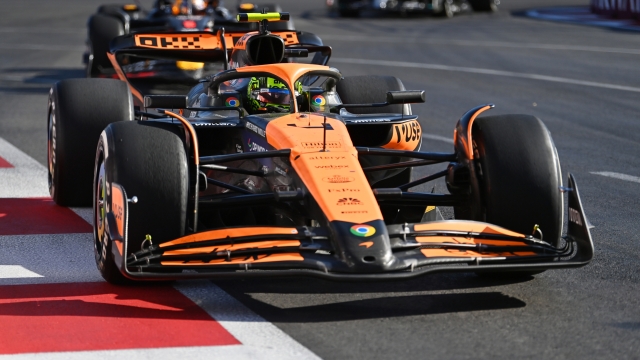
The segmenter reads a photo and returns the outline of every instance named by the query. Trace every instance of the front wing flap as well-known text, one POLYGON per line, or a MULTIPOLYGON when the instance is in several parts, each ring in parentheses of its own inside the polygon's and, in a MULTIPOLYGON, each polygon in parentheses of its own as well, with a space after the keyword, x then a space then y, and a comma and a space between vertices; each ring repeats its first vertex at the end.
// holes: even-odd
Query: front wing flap
POLYGON ((129 254, 127 238, 128 218, 128 204, 125 191, 121 187, 122 201, 124 213, 117 216, 107 215, 107 226, 115 245, 112 250, 119 268, 126 277, 136 280, 162 280, 200 278, 312 276, 334 280, 375 280, 412 278, 430 273, 470 271, 477 272, 495 272, 540 271, 548 269, 581 267, 589 263, 595 253, 593 244, 575 180, 569 174, 568 189, 568 227, 560 248, 556 248, 541 240, 486 223, 454 220, 388 226, 391 248, 397 260, 393 270, 374 273, 362 273, 351 268, 336 256, 328 230, 320 227, 245 227, 203 231, 161 244, 151 244, 127 257, 121 254, 129 254))

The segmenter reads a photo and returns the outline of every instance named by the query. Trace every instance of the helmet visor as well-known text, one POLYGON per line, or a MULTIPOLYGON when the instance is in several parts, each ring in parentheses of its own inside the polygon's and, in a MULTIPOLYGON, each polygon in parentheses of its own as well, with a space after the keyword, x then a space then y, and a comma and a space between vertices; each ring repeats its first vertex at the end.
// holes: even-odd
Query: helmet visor
POLYGON ((255 98, 259 101, 263 103, 278 105, 290 105, 291 97, 290 91, 288 89, 272 88, 261 88, 253 91, 255 98))

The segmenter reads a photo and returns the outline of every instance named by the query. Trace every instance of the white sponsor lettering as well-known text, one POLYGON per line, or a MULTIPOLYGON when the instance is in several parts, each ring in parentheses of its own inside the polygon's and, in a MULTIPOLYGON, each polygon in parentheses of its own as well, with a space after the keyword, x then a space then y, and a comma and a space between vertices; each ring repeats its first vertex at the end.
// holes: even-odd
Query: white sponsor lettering
POLYGON ((363 119, 361 120, 348 120, 348 122, 353 123, 364 123, 381 122, 389 122, 392 120, 388 119, 363 119))
POLYGON ((580 226, 584 225, 583 224, 581 217, 578 211, 572 208, 569 208, 569 220, 574 223, 580 226))
POLYGON ((254 124, 249 122, 246 123, 246 128, 259 135, 263 137, 265 137, 266 136, 265 131, 264 129, 260 128, 254 124))

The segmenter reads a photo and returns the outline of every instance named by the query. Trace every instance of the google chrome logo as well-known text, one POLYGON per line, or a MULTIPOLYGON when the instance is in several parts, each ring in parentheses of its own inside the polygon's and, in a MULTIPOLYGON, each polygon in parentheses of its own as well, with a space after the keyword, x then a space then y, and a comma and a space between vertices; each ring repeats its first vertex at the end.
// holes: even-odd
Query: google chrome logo
POLYGON ((360 225, 355 225, 350 228, 350 231, 353 235, 361 237, 368 237, 374 235, 376 231, 374 227, 367 225, 362 224, 360 225))
POLYGON ((237 98, 233 97, 230 97, 226 99, 225 105, 228 107, 238 107, 240 104, 239 100, 237 98))
POLYGON ((325 98, 321 95, 315 95, 312 100, 314 105, 319 106, 325 105, 326 103, 326 102, 325 98))

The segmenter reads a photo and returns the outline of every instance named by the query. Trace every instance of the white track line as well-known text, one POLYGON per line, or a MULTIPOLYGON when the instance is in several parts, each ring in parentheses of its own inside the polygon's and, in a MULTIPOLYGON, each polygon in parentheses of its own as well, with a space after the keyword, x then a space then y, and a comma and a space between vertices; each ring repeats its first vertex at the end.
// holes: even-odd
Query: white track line
POLYGON ((590 172, 591 174, 614 178, 616 179, 628 181, 633 182, 640 183, 640 177, 633 176, 625 174, 613 172, 590 172))
POLYGON ((0 279, 7 278, 5 279, 11 278, 15 279, 16 278, 39 278, 43 277, 43 276, 29 270, 22 266, 18 265, 0 265, 0 279))
POLYGON ((0 33, 14 33, 23 34, 27 33, 40 34, 86 34, 86 28, 66 28, 44 27, 0 27, 0 33))
POLYGON ((0 198, 45 197, 49 196, 47 181, 47 171, 45 167, 27 155, 5 140, 0 137, 0 156, 13 165, 13 168, 0 168, 0 198))
POLYGON ((58 45, 36 44, 16 44, 0 43, 0 50, 24 50, 47 51, 76 51, 80 52, 85 50, 85 47, 80 46, 58 45))
POLYGON ((204 347, 184 347, 153 349, 138 349, 44 353, 9 355, 0 355, 0 359, 29 360, 99 360, 103 359, 112 360, 128 359, 135 360, 167 360, 192 358, 211 359, 215 358, 228 359, 261 359, 272 360, 289 359, 293 360, 302 359, 320 359, 314 354, 305 348, 275 326, 253 312, 215 285, 207 281, 184 281, 179 283, 174 287, 201 307, 243 345, 210 346, 204 347))
POLYGON ((423 140, 432 140, 444 142, 451 144, 453 144, 453 138, 441 136, 440 135, 428 134, 423 134, 422 136, 423 140))
MULTIPOLYGON (((0 359, 70 359, 87 360, 112 359, 169 360, 186 358, 261 359, 319 359, 316 355, 298 343, 278 328, 250 310, 211 282, 203 281, 177 282, 176 288, 201 307, 239 341, 241 345, 144 349, 40 353, 9 355, 0 355, 0 359)), ((22 235, 0 236, 0 264, 12 264, 0 266, 0 292, 3 285, 83 282, 104 282, 96 268, 93 251, 93 234, 53 234, 48 235, 22 235)), ((46 168, 0 137, 0 156, 15 167, 0 169, 0 197, 35 197, 48 196, 46 168)), ((91 208, 71 208, 79 215, 90 222, 91 208)))
POLYGON ((359 42, 370 42, 375 43, 384 42, 400 44, 400 43, 411 44, 442 45, 446 45, 480 47, 484 48, 489 47, 515 48, 524 49, 549 50, 579 51, 605 53, 616 53, 623 54, 640 55, 640 49, 615 48, 588 46, 582 46, 562 44, 519 43, 488 41, 483 41, 463 40, 411 38, 410 39, 393 37, 371 37, 355 35, 343 35, 339 36, 333 35, 323 35, 321 39, 330 41, 359 42))
POLYGON ((488 69, 452 66, 436 64, 407 62, 397 61, 375 60, 347 58, 332 58, 330 62, 335 63, 366 65, 413 68, 461 72, 489 75, 512 77, 576 85, 634 92, 640 92, 640 88, 627 86, 579 80, 552 76, 505 71, 488 69))
POLYGON ((210 282, 204 281, 183 281, 174 286, 178 290, 202 308, 245 346, 253 354, 252 358, 269 359, 319 359, 317 356, 292 339, 281 330, 247 308, 237 300, 210 282))
MULTIPOLYGON (((63 352, 36 353, 32 353, 12 355, 0 355, 0 359, 5 360, 120 360, 124 359, 131 360, 164 360, 187 359, 232 359, 236 360, 271 359, 295 359, 286 355, 281 357, 273 356, 278 349, 273 348, 263 352, 259 352, 252 348, 242 345, 224 345, 220 346, 186 347, 146 349, 111 350, 93 351, 63 352)), ((299 359, 305 359, 304 355, 299 357, 299 359)))

